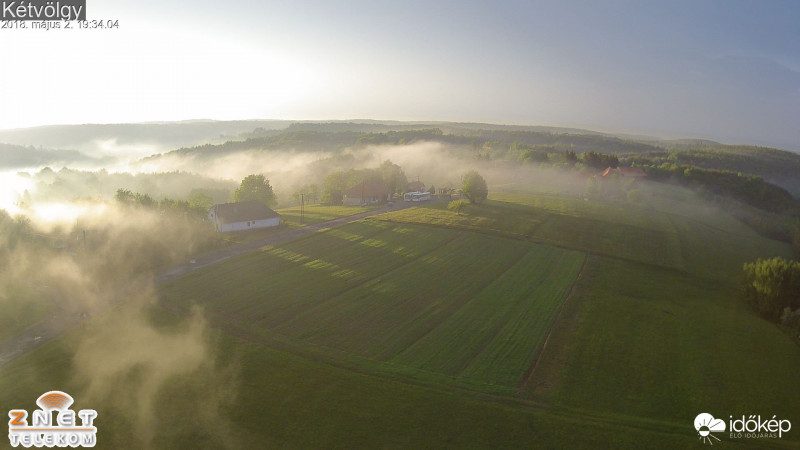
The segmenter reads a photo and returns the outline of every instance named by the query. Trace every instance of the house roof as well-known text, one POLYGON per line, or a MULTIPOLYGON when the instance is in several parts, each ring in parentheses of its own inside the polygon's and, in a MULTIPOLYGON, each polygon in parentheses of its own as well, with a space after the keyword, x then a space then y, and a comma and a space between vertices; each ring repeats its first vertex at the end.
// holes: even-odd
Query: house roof
POLYGON ((376 182, 363 182, 343 192, 349 198, 374 197, 378 197, 387 195, 388 191, 382 183, 376 182))
POLYGON ((254 201, 245 201, 247 202, 217 204, 210 209, 215 212, 216 219, 220 225, 232 223, 269 219, 282 216, 261 203, 254 201))
POLYGON ((609 167, 603 172, 602 176, 605 177, 613 174, 617 174, 621 176, 628 177, 646 177, 645 172, 641 168, 637 167, 621 167, 613 168, 609 167))
POLYGON ((407 184, 407 192, 412 192, 424 190, 425 186, 425 184, 420 181, 416 180, 418 181, 412 181, 407 184))

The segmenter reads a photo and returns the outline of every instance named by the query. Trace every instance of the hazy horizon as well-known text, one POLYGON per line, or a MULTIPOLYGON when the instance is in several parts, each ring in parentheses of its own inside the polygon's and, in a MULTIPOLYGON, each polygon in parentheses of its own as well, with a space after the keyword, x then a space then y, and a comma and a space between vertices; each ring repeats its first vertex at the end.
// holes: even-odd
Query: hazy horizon
MULTIPOLYGON (((163 120, 128 122, 96 122, 74 123, 55 123, 8 128, 0 128, 0 133, 63 126, 67 127, 117 125, 150 125, 213 122, 284 122, 288 125, 292 123, 357 123, 362 122, 410 124, 473 124, 503 127, 510 126, 514 127, 547 128, 583 131, 605 134, 624 138, 644 140, 648 139, 669 141, 674 140, 701 140, 714 141, 724 145, 747 145, 763 147, 768 147, 796 152, 800 152, 800 142, 782 144, 772 141, 749 140, 741 141, 715 138, 707 135, 684 135, 672 133, 663 133, 657 134, 623 128, 607 129, 584 127, 566 124, 520 123, 511 123, 468 121, 430 120, 407 120, 372 118, 347 118, 343 119, 321 118, 292 118, 288 119, 243 117, 228 119, 193 118, 174 120, 163 120)), ((0 143, 9 143, 19 145, 39 145, 35 143, 4 142, 0 136, 0 143)), ((56 149, 63 149, 72 148, 68 145, 64 147, 48 147, 56 149)), ((154 150, 153 154, 160 153, 154 150)))
POLYGON ((201 118, 231 120, 259 117, 293 120, 338 120, 362 117, 386 120, 442 121, 554 126, 668 137, 704 138, 725 142, 798 148, 800 113, 800 4, 793 2, 584 2, 408 2, 388 4, 350 0, 333 5, 317 1, 282 3, 239 1, 222 4, 205 1, 183 4, 156 1, 100 3, 87 3, 87 19, 118 20, 117 29, 2 29, 4 57, 14 68, 0 73, 0 129, 60 124, 160 122, 201 118))

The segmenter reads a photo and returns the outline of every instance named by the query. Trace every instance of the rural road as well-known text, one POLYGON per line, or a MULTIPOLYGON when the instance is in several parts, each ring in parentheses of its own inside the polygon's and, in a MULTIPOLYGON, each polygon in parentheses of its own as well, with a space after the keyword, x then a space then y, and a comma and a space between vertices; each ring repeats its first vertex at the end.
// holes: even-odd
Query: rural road
MULTIPOLYGON (((368 217, 392 211, 401 210, 418 204, 400 201, 392 206, 388 206, 303 227, 285 231, 256 241, 241 244, 203 255, 187 262, 156 273, 154 278, 157 285, 177 279, 201 268, 216 264, 236 256, 248 253, 262 247, 285 242, 305 236, 323 229, 336 227, 368 217)), ((17 335, 0 342, 0 367, 33 349, 80 325, 85 319, 76 314, 55 314, 29 327, 17 335)))
POLYGON ((399 210, 418 205, 417 203, 398 202, 392 207, 385 207, 349 216, 342 217, 292 230, 288 230, 256 241, 241 244, 198 257, 191 261, 175 266, 156 275, 156 284, 161 284, 181 277, 201 268, 218 263, 232 257, 244 254, 265 246, 286 242, 315 232, 323 229, 336 227, 371 216, 399 210))

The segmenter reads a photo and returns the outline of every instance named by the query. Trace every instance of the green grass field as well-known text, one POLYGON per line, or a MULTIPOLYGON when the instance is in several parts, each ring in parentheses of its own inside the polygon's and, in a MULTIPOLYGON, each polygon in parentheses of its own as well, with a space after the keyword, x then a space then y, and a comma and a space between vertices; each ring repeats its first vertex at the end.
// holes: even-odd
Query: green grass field
POLYGON ((289 207, 276 210, 291 227, 310 225, 330 220, 341 217, 349 216, 376 209, 376 206, 331 206, 316 204, 305 205, 302 219, 301 216, 300 206, 289 207))
POLYGON ((682 263, 676 232, 668 219, 660 214, 648 214, 634 210, 625 214, 614 214, 601 205, 575 198, 552 198, 548 196, 539 196, 540 202, 531 201, 535 206, 511 202, 520 196, 498 195, 508 201, 489 199, 480 206, 469 205, 461 215, 447 210, 445 202, 436 202, 379 216, 382 220, 404 223, 428 224, 450 228, 469 230, 569 248, 673 268, 682 268, 682 263), (607 216, 613 217, 614 221, 607 220, 607 216))
POLYGON ((511 387, 517 385, 540 347, 584 259, 581 253, 467 232, 364 220, 277 247, 269 247, 256 254, 194 274, 163 289, 165 302, 185 307, 196 302, 247 331, 264 334, 264 330, 306 344, 333 349, 373 361, 438 373, 466 381, 511 387))
POLYGON ((14 336, 47 316, 53 309, 54 302, 48 297, 53 290, 49 289, 39 291, 20 282, 13 282, 3 287, 3 291, 0 295, 0 332, 0 342, 14 336))
POLYGON ((792 257, 790 246, 761 237, 754 231, 711 205, 698 203, 694 200, 682 202, 673 199, 653 198, 644 206, 563 196, 510 192, 497 192, 480 206, 469 205, 461 215, 446 209, 446 202, 434 202, 417 207, 376 216, 381 220, 397 223, 427 224, 453 229, 469 230, 547 244, 630 261, 682 271, 727 282, 738 280, 742 264, 763 256, 792 257))
MULTIPOLYGON (((369 375, 275 350, 217 331, 210 338, 219 372, 197 372, 168 380, 158 393, 157 410, 151 420, 160 425, 148 441, 135 431, 135 405, 119 401, 130 397, 135 374, 115 385, 108 398, 91 402, 82 397, 83 383, 71 376, 72 354, 84 330, 76 330, 0 370, 0 398, 4 408, 35 409, 34 401, 45 389, 58 388, 75 395, 74 409, 91 408, 98 410, 98 448, 287 448, 345 447, 350 448, 426 448, 437 447, 476 448, 509 448, 513 447, 580 448, 596 447, 639 448, 644 441, 670 448, 692 448, 685 437, 645 422, 617 423, 587 416, 563 415, 515 401, 476 397, 460 391, 426 387, 369 375), (234 382, 223 375, 230 370, 234 382)), ((178 318, 161 309, 159 321, 180 322, 178 318)))
MULTIPOLYGON (((700 411, 718 416, 759 414, 800 421, 800 399, 794 375, 800 372, 800 348, 780 329, 754 315, 743 303, 738 284, 742 263, 760 256, 790 255, 790 247, 764 238, 722 212, 700 206, 680 191, 636 205, 511 190, 496 193, 482 206, 469 206, 461 216, 447 210, 444 201, 384 214, 247 254, 198 271, 159 288, 160 302, 149 310, 153 325, 167 333, 185 326, 185 315, 200 304, 213 330, 207 334, 212 368, 170 378, 158 393, 158 424, 152 442, 164 447, 221 447, 227 438, 231 447, 464 448, 697 448, 703 445, 691 424, 700 411), (211 414, 197 406, 212 404, 211 414)), ((83 335, 104 324, 100 317, 87 329, 77 329, 0 369, 0 404, 29 408, 43 391, 61 387, 79 397, 86 381, 75 377, 72 356, 83 335)), ((140 448, 143 439, 131 430, 132 415, 110 401, 93 406, 104 414, 99 437, 117 448, 140 448)), ((723 433, 723 448, 797 448, 800 432, 789 431, 782 439, 732 439, 723 433)), ((125 398, 147 368, 141 366, 115 384, 111 398, 125 398)))
POLYGON ((793 377, 779 375, 800 371, 800 352, 797 346, 775 326, 754 316, 741 302, 737 289, 678 273, 601 257, 590 257, 565 314, 568 318, 554 327, 552 351, 544 358, 522 396, 578 410, 651 418, 678 426, 701 411, 717 414, 759 411, 784 417, 800 417, 800 396, 793 377))

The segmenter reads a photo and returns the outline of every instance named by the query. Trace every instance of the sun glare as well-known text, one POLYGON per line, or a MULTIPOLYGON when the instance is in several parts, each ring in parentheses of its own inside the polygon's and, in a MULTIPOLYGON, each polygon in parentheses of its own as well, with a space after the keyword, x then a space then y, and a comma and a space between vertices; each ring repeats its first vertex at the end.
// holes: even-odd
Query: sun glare
POLYGON ((34 183, 32 179, 23 175, 18 172, 0 172, 0 208, 12 215, 20 213, 19 203, 26 190, 30 192, 34 189, 34 183))
POLYGON ((30 208, 32 219, 37 222, 52 224, 68 224, 74 222, 80 217, 100 216, 108 207, 102 203, 79 203, 55 202, 53 203, 45 203, 32 205, 30 208))

